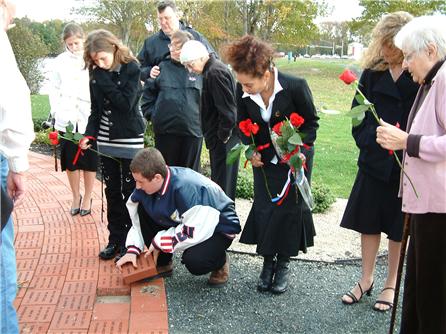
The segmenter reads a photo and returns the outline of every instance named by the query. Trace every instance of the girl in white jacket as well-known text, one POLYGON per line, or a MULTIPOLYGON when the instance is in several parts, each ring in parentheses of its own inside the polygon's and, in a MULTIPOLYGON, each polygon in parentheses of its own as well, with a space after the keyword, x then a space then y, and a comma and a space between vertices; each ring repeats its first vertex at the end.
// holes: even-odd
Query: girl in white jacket
MULTIPOLYGON (((51 113, 55 121, 55 129, 62 134, 66 131, 69 121, 74 127, 73 131, 84 134, 91 110, 89 87, 89 76, 83 60, 83 47, 84 34, 82 28, 74 23, 68 23, 63 30, 63 40, 67 50, 55 58, 51 81, 52 87, 50 94, 51 113)), ((92 192, 98 163, 97 153, 87 150, 73 165, 73 161, 78 148, 73 142, 61 139, 61 169, 66 170, 72 193, 72 203, 70 212, 73 216, 79 214, 83 216, 91 213, 92 192), (83 171, 84 183, 84 197, 80 193, 80 171, 83 171)))

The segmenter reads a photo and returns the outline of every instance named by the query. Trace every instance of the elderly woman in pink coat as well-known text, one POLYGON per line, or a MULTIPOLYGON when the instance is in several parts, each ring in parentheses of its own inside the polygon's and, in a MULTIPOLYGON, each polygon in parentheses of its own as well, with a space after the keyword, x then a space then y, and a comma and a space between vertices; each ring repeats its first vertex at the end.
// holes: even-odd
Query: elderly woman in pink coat
POLYGON ((403 174, 400 190, 402 197, 402 210, 411 216, 410 240, 407 261, 401 329, 401 333, 446 333, 446 152, 446 33, 445 16, 426 16, 416 18, 403 27, 395 38, 395 45, 403 51, 404 57, 403 67, 407 68, 415 81, 421 85, 408 119, 407 132, 402 131, 395 127, 384 122, 377 129, 377 141, 383 148, 391 150, 405 150, 403 166, 406 173, 411 179, 418 194, 417 197, 407 177, 403 174))

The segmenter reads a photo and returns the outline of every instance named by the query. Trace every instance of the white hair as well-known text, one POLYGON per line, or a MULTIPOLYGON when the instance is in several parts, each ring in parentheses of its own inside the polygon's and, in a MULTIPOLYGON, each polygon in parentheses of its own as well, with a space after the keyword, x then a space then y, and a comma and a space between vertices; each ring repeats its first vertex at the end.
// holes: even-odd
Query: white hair
POLYGON ((446 15, 434 15, 432 16, 423 16, 415 18, 404 26, 395 36, 394 43, 399 49, 404 50, 405 53, 415 52, 419 52, 427 48, 429 44, 433 44, 437 47, 439 59, 443 59, 446 55, 446 15))

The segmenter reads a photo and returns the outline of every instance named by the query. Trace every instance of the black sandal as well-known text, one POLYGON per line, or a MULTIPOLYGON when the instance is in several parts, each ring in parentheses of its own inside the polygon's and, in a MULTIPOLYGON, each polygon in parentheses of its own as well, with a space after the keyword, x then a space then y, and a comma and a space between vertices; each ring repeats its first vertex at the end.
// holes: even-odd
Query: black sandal
POLYGON ((368 296, 370 296, 373 289, 374 283, 373 281, 369 288, 369 289, 365 291, 363 291, 362 287, 359 282, 357 284, 360 290, 361 294, 361 295, 359 298, 359 299, 354 295, 352 291, 348 291, 345 295, 351 298, 353 300, 350 302, 346 301, 343 299, 342 298, 342 303, 346 305, 351 305, 359 302, 362 298, 365 293, 368 296))
MULTIPOLYGON (((373 310, 380 312, 386 312, 392 309, 394 304, 392 302, 381 300, 376 300, 374 306, 373 305, 373 310), (378 304, 380 304, 389 306, 389 308, 385 309, 381 309, 376 306, 378 304)), ((393 290, 395 293, 395 289, 391 287, 386 287, 381 290, 381 293, 386 290, 393 290)))

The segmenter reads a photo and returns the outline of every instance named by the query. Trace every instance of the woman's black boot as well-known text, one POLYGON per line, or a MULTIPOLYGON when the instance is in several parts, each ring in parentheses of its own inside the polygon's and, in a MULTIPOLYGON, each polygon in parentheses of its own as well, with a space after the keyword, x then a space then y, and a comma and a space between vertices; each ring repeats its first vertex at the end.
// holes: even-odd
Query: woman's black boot
POLYGON ((288 288, 288 282, 289 268, 290 258, 287 256, 283 256, 279 255, 277 259, 276 270, 275 269, 274 281, 272 284, 270 291, 275 294, 280 294, 285 292, 288 288))
POLYGON ((274 256, 270 255, 272 256, 264 256, 263 268, 262 269, 257 286, 257 290, 261 292, 269 291, 272 285, 275 263, 274 256))

